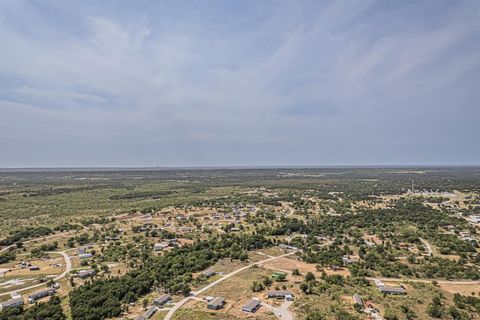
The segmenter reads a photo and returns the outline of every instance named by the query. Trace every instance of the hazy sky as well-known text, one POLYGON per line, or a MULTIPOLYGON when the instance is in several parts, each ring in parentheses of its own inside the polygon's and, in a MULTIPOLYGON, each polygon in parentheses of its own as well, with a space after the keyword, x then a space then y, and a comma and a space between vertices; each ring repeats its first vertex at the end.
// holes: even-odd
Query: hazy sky
POLYGON ((36 1, 2 0, 0 4, 0 167, 49 166, 159 166, 408 164, 480 164, 480 1, 328 1, 137 1, 36 1))

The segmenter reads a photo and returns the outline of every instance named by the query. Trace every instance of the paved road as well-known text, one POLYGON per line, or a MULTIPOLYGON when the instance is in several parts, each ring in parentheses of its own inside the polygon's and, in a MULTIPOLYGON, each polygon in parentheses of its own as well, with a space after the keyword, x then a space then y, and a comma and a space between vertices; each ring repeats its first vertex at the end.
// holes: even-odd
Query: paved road
POLYGON ((220 283, 229 278, 255 265, 257 265, 271 261, 277 259, 297 253, 297 250, 286 254, 274 257, 269 258, 243 267, 236 270, 232 272, 213 282, 199 290, 191 292, 191 296, 185 298, 175 304, 169 311, 163 320, 170 320, 175 312, 191 298, 201 294, 220 283))
MULTIPOLYGON (((62 251, 64 252, 47 252, 49 253, 53 253, 62 255, 65 261, 65 263, 66 267, 64 272, 53 279, 55 281, 57 281, 63 278, 70 272, 72 268, 72 264, 70 258, 66 253, 66 251, 62 251)), ((20 292, 25 291, 39 287, 43 286, 46 284, 44 283, 41 283, 27 287, 3 293, 0 294, 0 296, 10 295, 11 293, 16 292, 20 292)))

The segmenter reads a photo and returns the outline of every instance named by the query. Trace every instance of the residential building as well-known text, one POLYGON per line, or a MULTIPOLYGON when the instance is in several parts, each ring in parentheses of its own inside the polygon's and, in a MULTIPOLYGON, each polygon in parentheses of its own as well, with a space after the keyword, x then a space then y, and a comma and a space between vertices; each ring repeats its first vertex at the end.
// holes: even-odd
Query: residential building
POLYGON ((167 248, 169 247, 169 243, 167 242, 162 242, 160 243, 155 243, 154 247, 154 251, 162 251, 167 248))
POLYGON ((222 309, 225 303, 225 299, 222 297, 216 297, 207 304, 207 308, 210 309, 217 310, 222 309))
POLYGON ((95 271, 92 269, 89 269, 85 270, 81 270, 77 272, 76 277, 83 279, 90 277, 94 275, 95 275, 95 271))
POLYGON ((153 315, 154 314, 156 313, 157 309, 156 307, 150 307, 144 314, 145 319, 150 319, 153 315))
POLYGON ((80 254, 77 256, 81 259, 84 259, 91 258, 93 255, 90 253, 82 253, 84 254, 80 254))
POLYGON ((216 274, 215 272, 210 270, 205 270, 207 271, 202 272, 202 276, 206 277, 204 278, 209 278, 215 275, 216 274))
POLYGON ((19 306, 23 305, 23 298, 21 297, 17 297, 8 300, 4 302, 0 303, 0 310, 5 310, 5 309, 19 306))
POLYGON ((251 313, 255 313, 261 306, 261 301, 257 299, 252 299, 246 304, 242 307, 242 311, 251 313))
POLYGON ((480 223, 480 215, 472 215, 469 217, 472 222, 476 223, 480 223))
POLYGON ((361 306, 363 310, 364 307, 364 303, 363 300, 359 294, 357 293, 355 293, 352 298, 354 305, 356 304, 361 306))
POLYGON ((155 299, 153 302, 154 305, 160 307, 167 303, 171 298, 172 297, 168 294, 165 294, 155 299))
POLYGON ((267 297, 270 298, 285 299, 289 300, 293 300, 293 295, 291 292, 287 291, 268 291, 267 293, 267 297))
POLYGON ((380 286, 378 287, 381 293, 387 294, 398 295, 402 295, 406 294, 406 290, 402 287, 396 287, 384 286, 380 286))
POLYGON ((32 294, 28 296, 28 301, 29 303, 33 303, 38 300, 45 297, 53 295, 56 293, 56 289, 52 288, 46 288, 48 289, 43 289, 33 293, 32 294))
POLYGON ((345 265, 355 263, 359 261, 359 259, 358 259, 347 255, 342 257, 342 260, 345 265))

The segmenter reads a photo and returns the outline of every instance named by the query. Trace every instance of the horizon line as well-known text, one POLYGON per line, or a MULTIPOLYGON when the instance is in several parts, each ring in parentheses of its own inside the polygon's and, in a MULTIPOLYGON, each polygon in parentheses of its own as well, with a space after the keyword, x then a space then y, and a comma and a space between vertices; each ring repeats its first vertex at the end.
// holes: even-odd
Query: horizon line
POLYGON ((355 168, 424 168, 473 168, 480 167, 480 164, 346 164, 342 165, 338 164, 332 164, 330 165, 245 165, 193 166, 182 165, 176 166, 56 166, 34 167, 24 166, 26 167, 0 167, 0 171, 25 171, 40 170, 44 171, 67 170, 83 171, 94 170, 107 170, 111 171, 118 170, 197 170, 234 169, 302 169, 355 168))

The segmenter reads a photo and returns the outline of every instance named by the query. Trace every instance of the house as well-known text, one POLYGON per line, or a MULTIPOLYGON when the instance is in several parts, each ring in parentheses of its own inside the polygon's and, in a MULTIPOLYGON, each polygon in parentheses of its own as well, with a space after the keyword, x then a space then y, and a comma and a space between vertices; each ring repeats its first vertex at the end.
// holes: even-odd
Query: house
POLYGON ((207 304, 207 308, 210 309, 217 310, 222 309, 225 303, 225 298, 221 297, 216 297, 207 304))
POLYGON ((33 303, 38 300, 45 297, 53 295, 56 293, 56 289, 52 288, 47 288, 49 289, 43 289, 32 294, 28 296, 28 301, 29 303, 33 303))
POLYGON ((156 313, 157 309, 156 307, 151 307, 143 314, 145 315, 143 315, 145 319, 149 319, 150 318, 156 313))
POLYGON ((172 297, 168 294, 165 294, 157 298, 153 301, 153 305, 160 307, 166 304, 171 298, 172 297))
POLYGON ((207 271, 202 272, 202 276, 206 277, 204 278, 209 278, 215 275, 216 274, 215 272, 210 270, 205 270, 207 271))
POLYGON ((178 241, 177 238, 173 238, 171 239, 166 239, 165 242, 166 242, 170 245, 172 246, 177 245, 178 241))
POLYGON ((480 215, 472 215, 469 218, 471 219, 469 220, 475 223, 480 223, 480 215))
POLYGON ((251 313, 255 313, 261 306, 261 301, 257 299, 252 299, 246 304, 242 307, 242 311, 251 313))
POLYGON ((342 262, 343 260, 344 265, 355 263, 359 261, 357 258, 355 258, 351 257, 347 255, 342 257, 342 262))
POLYGON ((84 254, 80 254, 78 255, 79 259, 84 259, 91 258, 93 255, 90 253, 82 253, 84 254))
POLYGON ((358 305, 363 309, 365 305, 364 304, 363 300, 359 294, 355 293, 352 298, 353 302, 354 305, 358 305))
POLYGON ((0 310, 4 310, 8 308, 15 307, 23 305, 23 300, 21 296, 19 297, 13 298, 1 303, 0 304, 0 310))
POLYGON ((90 277, 94 275, 95 275, 95 271, 92 269, 89 269, 85 270, 80 270, 76 275, 76 277, 83 279, 90 277))
POLYGON ((267 293, 267 297, 270 298, 285 299, 290 301, 293 300, 293 295, 291 292, 287 291, 268 291, 267 293))
POLYGON ((283 249, 298 250, 298 248, 294 246, 283 244, 279 244, 279 247, 283 249))
POLYGON ((31 271, 36 271, 40 270, 40 267, 38 266, 32 266, 28 269, 31 271))
POLYGON ((406 290, 402 287, 396 287, 384 286, 380 286, 378 287, 381 293, 387 294, 398 295, 402 295, 406 294, 406 290))
POLYGON ((162 251, 167 248, 169 247, 169 243, 167 242, 162 242, 160 243, 155 243, 154 246, 154 251, 162 251))

